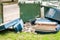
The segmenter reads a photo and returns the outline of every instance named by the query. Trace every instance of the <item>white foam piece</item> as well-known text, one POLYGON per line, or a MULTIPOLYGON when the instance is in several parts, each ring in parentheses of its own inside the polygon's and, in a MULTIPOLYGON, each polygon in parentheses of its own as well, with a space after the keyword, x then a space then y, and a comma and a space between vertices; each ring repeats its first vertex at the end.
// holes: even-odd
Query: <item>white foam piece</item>
POLYGON ((34 3, 34 1, 25 1, 25 3, 34 3))
POLYGON ((34 23, 41 24, 58 24, 55 22, 41 22, 37 21, 34 23))

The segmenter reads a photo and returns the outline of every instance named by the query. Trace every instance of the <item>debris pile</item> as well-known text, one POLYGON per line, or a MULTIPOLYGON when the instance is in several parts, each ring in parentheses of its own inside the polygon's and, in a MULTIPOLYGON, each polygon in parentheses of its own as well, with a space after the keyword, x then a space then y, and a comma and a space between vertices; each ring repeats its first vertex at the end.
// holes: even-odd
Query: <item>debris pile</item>
POLYGON ((26 22, 24 25, 24 27, 22 31, 24 32, 35 33, 35 28, 34 27, 36 26, 32 25, 31 24, 30 22, 26 22))

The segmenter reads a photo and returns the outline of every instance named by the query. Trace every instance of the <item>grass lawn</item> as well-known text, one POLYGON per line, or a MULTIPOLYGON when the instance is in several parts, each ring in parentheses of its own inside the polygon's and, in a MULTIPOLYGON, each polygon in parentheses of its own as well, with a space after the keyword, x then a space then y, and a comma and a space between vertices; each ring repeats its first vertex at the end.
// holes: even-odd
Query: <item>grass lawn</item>
POLYGON ((1 32, 0 33, 0 40, 60 40, 60 32, 59 32, 55 34, 51 34, 53 33, 49 34, 35 34, 22 32, 20 33, 16 33, 13 31, 6 30, 1 32))

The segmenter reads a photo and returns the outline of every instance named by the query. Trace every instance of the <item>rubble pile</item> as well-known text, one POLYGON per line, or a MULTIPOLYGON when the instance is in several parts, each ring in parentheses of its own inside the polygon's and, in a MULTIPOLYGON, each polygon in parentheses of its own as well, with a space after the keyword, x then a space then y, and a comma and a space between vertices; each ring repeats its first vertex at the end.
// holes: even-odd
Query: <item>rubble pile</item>
POLYGON ((26 22, 24 25, 24 27, 22 31, 24 32, 35 33, 35 25, 31 25, 31 23, 30 22, 26 22))

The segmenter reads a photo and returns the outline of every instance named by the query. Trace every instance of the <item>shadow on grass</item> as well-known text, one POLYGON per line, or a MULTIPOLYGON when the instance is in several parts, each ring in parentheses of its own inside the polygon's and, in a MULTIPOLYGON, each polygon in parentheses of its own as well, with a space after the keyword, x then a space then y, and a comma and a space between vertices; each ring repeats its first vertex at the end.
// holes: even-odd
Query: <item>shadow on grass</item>
MULTIPOLYGON (((16 33, 14 29, 5 29, 7 30, 0 31, 0 35, 5 35, 9 33, 13 33, 11 32, 16 33)), ((46 32, 38 31, 34 31, 38 34, 55 34, 59 32, 60 31, 50 32, 46 32)))
POLYGON ((10 33, 11 32, 15 32, 15 30, 13 29, 5 29, 7 30, 0 31, 0 35, 4 35, 10 33))
POLYGON ((58 31, 52 32, 46 32, 38 31, 34 31, 38 34, 54 34, 58 33, 58 31))

